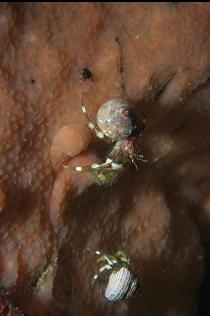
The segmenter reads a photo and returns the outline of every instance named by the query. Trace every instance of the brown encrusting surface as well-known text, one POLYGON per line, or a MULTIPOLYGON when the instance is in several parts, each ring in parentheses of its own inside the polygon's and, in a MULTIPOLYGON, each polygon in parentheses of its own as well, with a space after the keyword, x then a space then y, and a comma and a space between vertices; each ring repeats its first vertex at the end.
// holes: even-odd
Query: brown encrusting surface
POLYGON ((14 306, 19 306, 22 313, 32 316, 58 316, 62 315, 85 316, 131 315, 158 316, 186 316, 203 315, 204 306, 210 311, 205 299, 209 286, 201 283, 209 273, 208 269, 210 242, 210 80, 210 4, 206 3, 169 3, 0 3, 0 222, 0 286, 9 292, 14 306), (71 167, 103 161, 105 149, 88 130, 86 119, 82 112, 80 94, 85 102, 91 120, 95 120, 98 108, 107 100, 117 98, 129 99, 139 118, 144 112, 147 122, 141 140, 140 149, 148 163, 139 163, 139 171, 132 167, 110 188, 96 187, 84 173, 76 174, 71 167), (97 271, 96 257, 93 252, 97 250, 110 254, 122 249, 128 254, 133 269, 141 281, 142 294, 140 298, 112 304, 104 299, 105 283, 92 284, 91 279, 97 271), (92 80, 80 80, 83 69, 91 70, 92 80))

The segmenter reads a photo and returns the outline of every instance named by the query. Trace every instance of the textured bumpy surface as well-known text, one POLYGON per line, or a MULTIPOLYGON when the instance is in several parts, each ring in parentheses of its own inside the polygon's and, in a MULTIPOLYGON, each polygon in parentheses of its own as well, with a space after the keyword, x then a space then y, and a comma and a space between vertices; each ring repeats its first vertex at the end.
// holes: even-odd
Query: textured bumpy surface
POLYGON ((203 3, 158 3, 160 4, 128 3, 115 4, 109 3, 0 3, 0 237, 0 285, 10 293, 14 306, 19 306, 21 311, 31 316, 47 316, 72 315, 76 316, 105 315, 194 316, 198 307, 200 316, 205 307, 210 311, 205 299, 208 294, 208 269, 205 275, 204 253, 208 268, 210 243, 209 233, 210 223, 210 127, 210 5, 203 3), (63 164, 73 166, 90 164, 104 158, 104 149, 91 135, 81 108, 80 93, 83 98, 90 116, 94 121, 99 106, 107 100, 116 98, 127 99, 133 103, 137 115, 145 114, 147 122, 141 141, 141 151, 149 162, 139 165, 139 173, 133 167, 122 176, 117 184, 108 189, 92 185, 85 174, 76 174, 69 169, 64 169, 63 164), (94 256, 88 249, 112 253, 119 249, 124 249, 131 259, 132 268, 140 279, 143 296, 139 299, 109 304, 104 296, 104 284, 99 283, 92 286, 91 279, 96 269, 94 256), (93 75, 93 80, 81 80, 81 72, 86 67, 93 75), (48 265, 54 266, 57 257, 57 269, 48 269, 48 265), (199 292, 204 275, 206 281, 199 292), (36 291, 29 291, 34 284, 36 291))

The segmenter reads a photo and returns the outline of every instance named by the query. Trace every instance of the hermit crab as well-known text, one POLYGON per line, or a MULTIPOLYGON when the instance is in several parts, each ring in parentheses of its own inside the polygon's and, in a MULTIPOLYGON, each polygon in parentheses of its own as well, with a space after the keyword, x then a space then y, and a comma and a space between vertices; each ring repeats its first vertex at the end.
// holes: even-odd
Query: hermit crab
MULTIPOLYGON (((110 271, 108 283, 105 290, 105 296, 109 301, 113 302, 117 302, 123 299, 127 299, 136 297, 141 295, 141 290, 138 278, 133 272, 131 272, 129 267, 130 261, 129 259, 123 251, 117 251, 113 256, 109 255, 102 255, 100 251, 96 251, 96 255, 100 257, 97 260, 98 263, 104 263, 99 270, 100 273, 110 271)), ((96 274, 93 278, 93 280, 97 280, 99 276, 96 274)))
POLYGON ((114 183, 122 172, 124 172, 127 166, 132 162, 138 171, 136 160, 146 161, 137 151, 139 139, 145 127, 145 118, 140 123, 137 119, 135 112, 127 101, 120 99, 116 99, 110 100, 101 105, 97 114, 97 121, 98 129, 90 119, 85 106, 81 97, 82 107, 82 112, 85 114, 88 121, 88 127, 95 132, 96 137, 103 139, 112 144, 112 149, 108 154, 105 162, 101 164, 95 163, 88 166, 77 166, 73 169, 78 172, 86 172, 92 180, 94 182, 99 185, 110 185, 114 183))

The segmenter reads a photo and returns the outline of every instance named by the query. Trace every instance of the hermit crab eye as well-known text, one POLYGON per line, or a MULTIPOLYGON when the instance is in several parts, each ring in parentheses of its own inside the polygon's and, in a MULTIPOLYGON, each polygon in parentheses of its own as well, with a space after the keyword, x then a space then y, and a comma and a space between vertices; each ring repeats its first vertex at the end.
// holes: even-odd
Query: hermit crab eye
POLYGON ((122 108, 120 111, 122 115, 126 116, 127 118, 129 115, 130 111, 126 108, 122 108))

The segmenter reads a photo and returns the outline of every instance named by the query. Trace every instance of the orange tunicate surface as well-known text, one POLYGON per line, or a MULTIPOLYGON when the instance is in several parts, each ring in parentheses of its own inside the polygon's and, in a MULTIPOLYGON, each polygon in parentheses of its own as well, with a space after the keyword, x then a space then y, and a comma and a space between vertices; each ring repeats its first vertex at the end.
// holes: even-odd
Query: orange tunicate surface
POLYGON ((59 165, 64 161, 77 155, 82 151, 87 148, 88 144, 90 140, 90 132, 89 132, 87 127, 78 122, 74 122, 76 123, 70 125, 66 125, 60 128, 54 137, 51 148, 51 158, 53 166, 59 165))
POLYGON ((160 3, 0 3, 0 276, 0 286, 9 292, 14 303, 30 316, 57 316, 64 315, 87 316, 138 316, 205 316, 210 313, 209 298, 210 202, 210 140, 210 3, 183 3, 170 2, 160 3), (92 183, 85 173, 77 174, 71 168, 104 160, 111 145, 95 139, 87 127, 87 120, 82 112, 80 94, 86 106, 90 119, 95 122, 98 108, 108 100, 117 98, 128 99, 139 118, 144 114, 146 118, 146 126, 142 136, 139 149, 148 163, 139 162, 139 172, 132 165, 111 188, 98 187, 92 183), (142 298, 110 304, 104 298, 105 283, 92 284, 91 279, 98 270, 94 251, 99 250, 111 255, 122 248, 130 258, 132 268, 139 277, 142 288, 142 298), (93 80, 81 80, 81 72, 86 67, 93 74, 93 80))
POLYGON ((5 196, 1 189, 0 190, 0 213, 2 211, 5 205, 5 196))

